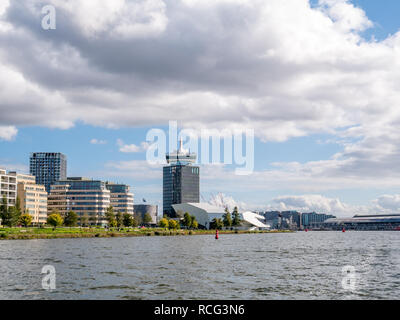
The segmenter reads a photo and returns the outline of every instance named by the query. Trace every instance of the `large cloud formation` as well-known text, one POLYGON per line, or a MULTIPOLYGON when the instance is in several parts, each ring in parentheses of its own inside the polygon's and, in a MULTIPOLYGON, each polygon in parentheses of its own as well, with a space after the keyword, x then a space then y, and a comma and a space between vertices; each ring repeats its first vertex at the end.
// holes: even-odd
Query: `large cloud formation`
POLYGON ((394 127, 400 119, 398 109, 399 93, 396 89, 400 75, 398 71, 400 39, 398 34, 380 42, 364 40, 359 33, 372 25, 363 11, 345 0, 321 0, 316 8, 312 8, 307 0, 256 0, 252 1, 234 0, 120 0, 114 1, 68 0, 28 0, 10 2, 2 11, 2 26, 0 36, 1 108, 9 112, 1 119, 2 125, 38 125, 67 128, 79 120, 90 124, 108 126, 126 126, 164 124, 173 117, 192 127, 247 126, 256 130, 256 134, 263 139, 279 141, 316 132, 334 132, 339 128, 358 126, 360 135, 369 132, 394 127), (43 30, 41 26, 41 7, 51 3, 57 10, 57 30, 43 30))
POLYGON ((193 128, 251 128, 262 141, 280 141, 316 133, 332 133, 343 141, 343 151, 328 160, 305 163, 275 164, 277 169, 257 174, 257 179, 264 181, 288 181, 311 191, 312 187, 332 188, 365 186, 377 184, 383 187, 399 185, 400 177, 399 146, 400 102, 400 32, 379 41, 363 38, 361 33, 373 25, 363 10, 354 6, 349 0, 320 0, 314 8, 307 0, 113 0, 27 0, 22 1, 1 1, 0 13, 0 138, 9 140, 16 136, 18 126, 36 125, 66 129, 79 122, 107 127, 164 125, 170 120, 179 120, 182 126, 193 128), (57 30, 41 29, 42 7, 49 4, 54 5, 57 11, 57 30))

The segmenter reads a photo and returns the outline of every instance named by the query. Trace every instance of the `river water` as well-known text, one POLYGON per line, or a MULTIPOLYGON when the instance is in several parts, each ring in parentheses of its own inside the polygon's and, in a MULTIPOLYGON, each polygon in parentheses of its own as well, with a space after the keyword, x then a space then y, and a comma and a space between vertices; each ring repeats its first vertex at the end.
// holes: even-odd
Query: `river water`
POLYGON ((0 241, 0 299, 400 299, 400 232, 300 232, 289 234, 263 234, 221 235, 219 241, 210 236, 110 238, 0 241), (55 269, 56 289, 49 291, 42 289, 42 280, 46 275, 41 273, 44 265, 52 265, 55 269))

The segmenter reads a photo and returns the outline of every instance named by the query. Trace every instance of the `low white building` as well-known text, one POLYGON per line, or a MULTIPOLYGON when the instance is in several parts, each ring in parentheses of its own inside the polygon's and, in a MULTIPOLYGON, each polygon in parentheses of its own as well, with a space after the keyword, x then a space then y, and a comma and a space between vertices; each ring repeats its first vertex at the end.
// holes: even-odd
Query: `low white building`
MULTIPOLYGON (((221 207, 213 206, 207 203, 185 203, 181 204, 176 204, 172 205, 176 213, 179 211, 182 215, 187 212, 192 216, 194 216, 201 227, 208 229, 210 228, 210 223, 215 219, 223 219, 223 215, 225 214, 225 210, 221 207)), ((242 221, 241 226, 237 229, 253 230, 270 229, 269 225, 265 224, 265 218, 262 216, 252 212, 248 211, 239 214, 242 221)))

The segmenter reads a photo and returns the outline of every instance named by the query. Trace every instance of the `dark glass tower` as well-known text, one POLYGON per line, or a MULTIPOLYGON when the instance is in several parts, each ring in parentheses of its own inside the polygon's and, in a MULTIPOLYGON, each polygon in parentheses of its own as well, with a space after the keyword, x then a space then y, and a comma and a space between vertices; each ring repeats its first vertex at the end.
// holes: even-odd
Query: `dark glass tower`
POLYGON ((199 167, 191 165, 196 161, 196 154, 185 151, 182 147, 182 141, 180 141, 180 146, 179 150, 166 156, 169 165, 163 168, 163 213, 168 215, 170 217, 176 217, 176 214, 172 207, 173 204, 190 203, 200 203, 199 171, 199 167))
POLYGON ((61 153, 49 153, 39 152, 37 153, 32 153, 30 157, 30 174, 35 176, 37 185, 38 184, 44 185, 48 194, 50 191, 50 186, 57 181, 61 180, 65 180, 67 177, 67 159, 65 155, 61 153))

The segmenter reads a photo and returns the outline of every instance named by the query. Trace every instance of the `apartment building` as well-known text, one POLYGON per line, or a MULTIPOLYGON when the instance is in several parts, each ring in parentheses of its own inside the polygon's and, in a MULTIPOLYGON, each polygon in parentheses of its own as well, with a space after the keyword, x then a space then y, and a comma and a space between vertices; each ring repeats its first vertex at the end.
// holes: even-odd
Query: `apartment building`
POLYGON ((48 197, 48 215, 55 211, 59 212, 61 214, 65 214, 70 211, 73 211, 77 213, 79 217, 88 216, 92 224, 106 224, 105 213, 110 204, 110 191, 106 187, 106 183, 102 181, 79 177, 72 177, 56 182, 51 187, 48 197))
POLYGON ((17 196, 20 202, 20 206, 23 213, 29 213, 32 217, 32 224, 37 225, 46 224, 47 220, 47 194, 45 186, 36 184, 36 180, 34 176, 26 174, 20 174, 12 173, 16 174, 17 180, 17 196))
POLYGON ((7 171, 3 169, 0 169, 0 184, 1 202, 4 196, 6 197, 8 206, 15 206, 16 202, 17 192, 17 178, 15 174, 10 172, 8 174, 7 171))
POLYGON ((107 182, 106 187, 110 192, 110 204, 113 208, 115 212, 128 213, 133 215, 134 211, 134 195, 130 191, 130 186, 123 184, 118 184, 107 182))

